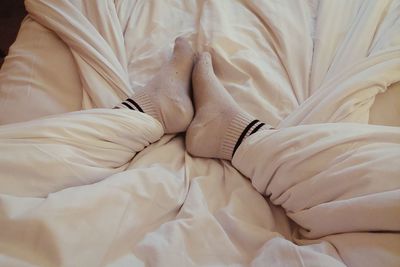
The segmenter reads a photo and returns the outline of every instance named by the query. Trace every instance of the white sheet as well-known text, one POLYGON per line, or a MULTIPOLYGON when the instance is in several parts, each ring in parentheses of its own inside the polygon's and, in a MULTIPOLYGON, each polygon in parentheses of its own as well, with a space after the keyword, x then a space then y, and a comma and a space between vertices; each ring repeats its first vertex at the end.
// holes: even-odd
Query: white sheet
MULTIPOLYGON (((28 15, 22 24, 17 40, 13 45, 0 73, 0 124, 30 120, 43 116, 78 110, 82 107, 82 87, 72 54, 69 49, 55 33, 47 29, 35 21, 28 15), (19 109, 22 105, 25 109, 19 109)), ((130 10, 126 8, 124 2, 118 2, 120 9, 119 15, 122 22, 127 23, 128 18, 133 17, 135 23, 141 22, 141 26, 136 26, 126 30, 125 40, 130 42, 129 47, 142 47, 138 49, 132 49, 128 66, 130 81, 133 87, 144 85, 159 68, 162 61, 166 60, 172 44, 170 39, 177 35, 176 30, 181 31, 183 35, 190 36, 190 31, 193 25, 189 25, 190 19, 184 21, 182 26, 174 20, 170 21, 174 25, 164 32, 160 31, 152 34, 156 36, 151 40, 146 39, 146 30, 154 28, 154 22, 148 22, 145 17, 152 13, 152 9, 157 8, 160 4, 141 7, 141 5, 130 15, 130 10), (154 43, 154 38, 161 38, 161 44, 154 43), (148 9, 143 14, 139 14, 143 8, 148 9), (172 36, 167 32, 173 32, 172 36)), ((373 124, 393 126, 400 126, 400 82, 388 86, 388 90, 378 94, 370 110, 370 116, 369 123, 373 124)), ((225 86, 232 89, 238 103, 253 103, 245 106, 248 110, 252 110, 259 116, 265 114, 267 107, 271 110, 271 105, 264 100, 265 88, 270 87, 270 81, 258 74, 257 79, 251 77, 255 73, 249 71, 251 86, 245 86, 244 93, 235 89, 238 85, 229 81, 224 82, 225 86), (253 92, 256 88, 258 92, 253 92)), ((198 50, 209 49, 209 40, 204 41, 201 34, 190 39, 199 39, 198 50)), ((180 7, 185 11, 196 13, 202 6, 193 7, 189 4, 189 8, 180 7)), ((240 34, 243 27, 239 26, 233 29, 235 35, 240 34)), ((265 30, 260 22, 259 26, 253 25, 246 28, 260 28, 261 33, 265 30)), ((250 52, 257 57, 262 49, 256 49, 250 52)), ((317 3, 310 2, 311 8, 316 12, 317 3)), ((252 15, 243 15, 243 20, 247 21, 252 15)), ((224 23, 227 24, 229 18, 224 18, 224 23)), ((264 64, 256 68, 265 68, 264 64)), ((225 52, 228 46, 221 49, 225 52)), ((183 11, 176 10, 180 15, 183 11)), ((232 42, 228 40, 230 47, 232 42)), ((251 39, 245 43, 251 43, 251 39)), ((274 95, 273 100, 277 99, 274 95)))
POLYGON ((33 20, 28 16, 23 22, 16 41, 11 47, 9 53, 0 71, 0 124, 24 121, 44 116, 79 110, 82 105, 82 92, 80 79, 73 59, 71 53, 66 45, 53 33, 33 20))
MULTIPOLYGON (((197 51, 210 50, 214 55, 217 74, 228 90, 249 112, 274 125, 325 122, 324 116, 318 116, 318 107, 325 116, 331 105, 321 105, 318 100, 324 99, 321 88, 332 98, 341 97, 352 100, 330 121, 343 121, 342 114, 349 121, 368 122, 368 112, 376 94, 399 80, 398 11, 399 1, 338 1, 280 2, 246 1, 110 1, 96 7, 84 1, 45 1, 27 1, 27 8, 35 20, 55 31, 72 51, 83 90, 83 107, 109 107, 150 79, 170 52, 173 39, 181 34, 188 35, 197 51), (365 74, 355 77, 365 69, 363 64, 377 67, 371 74, 386 73, 364 83, 370 89, 354 91, 354 96, 348 94, 351 83, 359 87, 365 74), (368 65, 364 59, 377 54, 377 62, 368 65), (313 116, 308 116, 306 106, 311 107, 313 116)), ((182 136, 166 136, 135 156, 128 167, 122 157, 109 167, 115 174, 97 183, 82 176, 77 182, 35 193, 20 185, 0 196, 1 262, 8 266, 54 265, 75 266, 108 266, 144 265, 177 266, 254 265, 291 266, 307 263, 326 266, 341 266, 343 261, 350 266, 365 266, 365 259, 373 258, 374 263, 397 266, 400 256, 384 243, 399 243, 398 234, 378 233, 327 236, 324 240, 308 240, 296 232, 281 208, 273 206, 256 192, 248 181, 226 162, 193 158, 185 153, 182 136), (376 238, 368 248, 362 241, 376 238)), ((35 173, 19 176, 34 185, 43 174, 55 177, 47 185, 57 181, 59 168, 28 167, 32 158, 43 159, 36 151, 26 155, 18 154, 19 162, 35 173)), ((1 132, 19 133, 23 138, 16 143, 23 147, 27 136, 19 126, 1 127, 1 132)), ((109 131, 99 125, 94 130, 98 135, 84 137, 97 142, 109 136, 109 131)), ((115 111, 103 111, 117 118, 109 126, 121 127, 121 115, 115 111)), ((40 120, 27 125, 22 124, 22 129, 46 129, 40 120)), ((88 113, 81 112, 71 123, 78 126, 88 113)), ((89 114, 90 121, 100 121, 103 115, 89 114)), ((63 118, 56 117, 64 129, 70 129, 63 118)), ((79 137, 83 130, 76 126, 71 131, 79 137)), ((14 147, 9 154, 11 163, 16 160, 14 147)), ((109 143, 112 147, 122 139, 118 138, 109 143)), ((76 143, 81 152, 85 151, 76 138, 76 143)), ((68 134, 68 130, 60 132, 61 136, 68 134)), ((8 185, 6 177, 1 178, 8 185)))

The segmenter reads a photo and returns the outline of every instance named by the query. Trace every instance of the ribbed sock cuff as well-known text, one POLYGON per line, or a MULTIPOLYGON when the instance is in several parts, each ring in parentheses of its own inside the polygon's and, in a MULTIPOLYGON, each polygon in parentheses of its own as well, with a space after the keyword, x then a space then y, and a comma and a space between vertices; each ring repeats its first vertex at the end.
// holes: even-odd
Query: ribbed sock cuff
POLYGON ((152 117, 162 123, 161 116, 158 111, 155 107, 153 103, 152 99, 149 95, 144 92, 139 92, 128 98, 113 108, 114 109, 129 109, 139 111, 148 115, 152 116, 152 117))
POLYGON ((242 134, 244 130, 254 119, 253 117, 246 113, 238 113, 232 120, 229 125, 222 142, 219 152, 219 158, 228 159, 228 160, 232 159, 234 150, 238 140, 242 134))
POLYGON ((223 139, 219 153, 219 158, 231 160, 241 143, 249 136, 261 130, 266 130, 271 128, 270 126, 256 119, 250 115, 246 113, 240 113, 233 118, 227 130, 223 139))
POLYGON ((151 116, 161 122, 161 115, 159 114, 158 109, 156 109, 150 96, 143 91, 141 92, 136 93, 130 98, 133 100, 138 104, 143 111, 145 113, 151 116))

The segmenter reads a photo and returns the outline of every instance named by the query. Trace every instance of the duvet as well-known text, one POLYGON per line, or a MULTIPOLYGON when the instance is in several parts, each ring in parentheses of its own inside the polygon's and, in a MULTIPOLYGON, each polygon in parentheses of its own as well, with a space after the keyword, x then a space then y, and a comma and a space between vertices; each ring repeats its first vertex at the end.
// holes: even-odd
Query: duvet
MULTIPOLYGON (((400 266, 400 127, 369 124, 370 110, 376 96, 400 80, 400 1, 140 1, 26 0, 25 4, 31 18, 57 35, 70 51, 74 63, 69 65, 79 76, 81 110, 36 118, 0 126, 0 266, 400 266), (196 51, 210 51, 213 55, 217 76, 240 105, 253 115, 274 126, 274 130, 260 131, 246 139, 231 162, 193 157, 185 151, 184 134, 164 135, 161 125, 146 114, 128 110, 114 110, 110 108, 145 84, 169 56, 173 41, 178 36, 186 36, 196 51)), ((1 88, 3 99, 10 88, 1 88)))

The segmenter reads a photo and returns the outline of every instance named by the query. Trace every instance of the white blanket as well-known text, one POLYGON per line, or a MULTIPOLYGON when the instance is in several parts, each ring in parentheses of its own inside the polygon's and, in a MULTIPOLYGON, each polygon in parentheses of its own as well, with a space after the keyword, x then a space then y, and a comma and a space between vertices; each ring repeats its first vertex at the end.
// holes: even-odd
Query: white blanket
POLYGON ((399 128, 368 125, 369 111, 376 95, 400 80, 400 1, 140 1, 26 0, 26 6, 32 18, 58 35, 72 51, 82 86, 82 106, 87 110, 0 127, 0 266, 248 266, 398 266, 400 262, 400 177, 399 160, 400 132, 399 128), (168 57, 174 38, 181 35, 187 36, 197 51, 212 51, 217 75, 239 104, 255 116, 275 126, 277 130, 255 134, 239 147, 233 163, 248 179, 226 161, 193 158, 184 151, 184 136, 163 136, 160 124, 145 114, 129 111, 88 108, 111 107, 150 79, 168 57))

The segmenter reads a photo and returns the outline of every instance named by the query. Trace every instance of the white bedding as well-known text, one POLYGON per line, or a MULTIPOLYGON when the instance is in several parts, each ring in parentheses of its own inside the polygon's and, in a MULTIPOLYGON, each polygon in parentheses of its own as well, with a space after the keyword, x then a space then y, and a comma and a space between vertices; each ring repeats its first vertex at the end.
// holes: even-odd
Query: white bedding
MULTIPOLYGON (((353 219, 345 217, 347 229, 329 222, 329 216, 318 218, 326 209, 319 213, 315 199, 299 194, 290 201, 309 210, 293 216, 292 206, 277 207, 253 188, 251 182, 225 161, 193 158, 184 151, 184 136, 165 136, 136 155, 146 145, 159 139, 163 132, 154 120, 136 112, 99 109, 54 116, 46 119, 2 126, 0 133, 0 166, 0 266, 227 266, 398 266, 400 262, 400 208, 396 204, 400 194, 400 175, 392 172, 390 195, 387 187, 371 182, 372 189, 365 196, 377 193, 376 203, 392 203, 391 211, 381 214, 392 228, 380 223, 374 230, 352 224, 353 219), (304 231, 305 226, 318 228, 318 233, 304 231), (308 216, 314 212, 309 205, 315 205, 318 216, 308 216)), ((212 51, 217 75, 239 104, 255 116, 281 129, 278 140, 289 142, 300 124, 311 124, 310 129, 319 127, 316 123, 338 122, 369 123, 399 126, 400 36, 400 1, 108 1, 73 1, 27 0, 26 5, 30 15, 25 21, 18 39, 0 73, 0 123, 17 122, 91 107, 111 107, 150 79, 171 53, 173 40, 178 36, 187 35, 196 51, 212 51)), ((343 181, 341 190, 347 190, 348 203, 357 200, 354 196, 362 186, 343 181)), ((329 144, 312 135, 304 135, 297 145, 312 143, 317 147, 329 144)), ((261 184, 267 181, 265 176, 247 174, 260 192, 264 193, 261 184)), ((359 131, 373 141, 380 131, 387 133, 386 127, 359 131)), ((304 173, 286 173, 290 176, 274 180, 282 182, 303 179, 304 173)), ((323 182, 317 190, 335 192, 331 186, 323 182)), ((378 216, 367 205, 367 209, 353 211, 378 216)), ((283 150, 274 160, 283 160, 288 154, 283 150)), ((384 149, 373 157, 387 156, 384 149)), ((272 196, 274 203, 281 204, 285 202, 272 196)), ((280 193, 290 194, 296 187, 280 193)), ((396 137, 398 128, 390 127, 396 137)), ((335 126, 330 133, 341 130, 335 126)), ((307 166, 319 166, 316 161, 307 166)))

